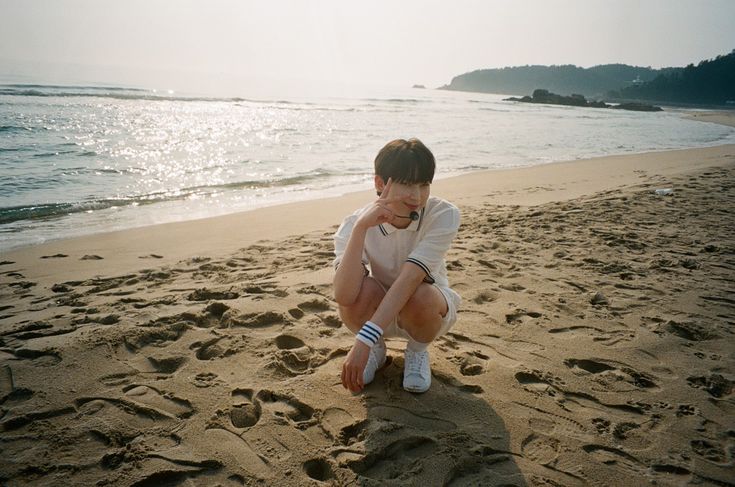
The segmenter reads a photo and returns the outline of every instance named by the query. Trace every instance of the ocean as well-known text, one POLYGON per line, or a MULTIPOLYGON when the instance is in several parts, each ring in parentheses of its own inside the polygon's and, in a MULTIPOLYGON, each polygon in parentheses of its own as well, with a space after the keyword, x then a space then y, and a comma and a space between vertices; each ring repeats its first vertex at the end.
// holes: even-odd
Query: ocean
POLYGON ((418 137, 436 154, 438 179, 472 171, 534 165, 599 156, 735 143, 735 129, 683 119, 681 110, 649 113, 504 102, 501 95, 414 89, 376 91, 362 96, 286 96, 270 99, 199 96, 145 89, 111 86, 71 86, 28 84, 0 84, 0 251, 57 239, 174 221, 208 217, 288 202, 331 196, 372 187, 372 162, 377 152, 389 139, 418 137))

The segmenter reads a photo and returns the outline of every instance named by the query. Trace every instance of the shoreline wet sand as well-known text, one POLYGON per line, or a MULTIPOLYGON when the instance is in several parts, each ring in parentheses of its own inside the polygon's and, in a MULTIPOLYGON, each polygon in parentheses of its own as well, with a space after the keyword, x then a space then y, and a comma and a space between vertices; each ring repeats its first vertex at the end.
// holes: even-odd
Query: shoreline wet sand
POLYGON ((733 354, 735 255, 735 145, 712 148, 619 156, 463 176, 436 182, 432 192, 457 203, 464 221, 448 258, 449 280, 465 300, 456 326, 431 347, 434 381, 428 393, 414 396, 401 389, 402 342, 389 340, 390 363, 363 393, 353 396, 339 384, 339 369, 353 339, 340 323, 331 294, 332 234, 342 217, 374 196, 368 191, 334 199, 268 208, 226 217, 164 225, 50 243, 3 254, 0 267, 0 480, 12 485, 609 485, 612 478, 616 485, 732 485, 735 358, 733 354), (672 187, 672 194, 660 197, 653 190, 672 187))

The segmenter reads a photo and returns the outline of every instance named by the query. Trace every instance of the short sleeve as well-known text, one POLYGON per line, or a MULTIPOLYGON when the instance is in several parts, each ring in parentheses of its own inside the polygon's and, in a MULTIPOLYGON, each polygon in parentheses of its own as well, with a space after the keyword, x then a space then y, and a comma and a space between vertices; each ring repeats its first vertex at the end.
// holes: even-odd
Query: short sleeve
POLYGON ((406 260, 423 268, 427 276, 426 281, 432 283, 436 281, 434 275, 444 263, 444 257, 456 235, 460 224, 460 212, 455 206, 448 204, 434 215, 430 215, 426 222, 427 230, 406 260))
MULTIPOLYGON (((358 216, 356 213, 346 218, 342 223, 334 235, 335 258, 333 262, 334 268, 336 270, 343 256, 350 236, 358 216)), ((364 249, 363 251, 362 263, 367 271, 368 260, 364 249)))

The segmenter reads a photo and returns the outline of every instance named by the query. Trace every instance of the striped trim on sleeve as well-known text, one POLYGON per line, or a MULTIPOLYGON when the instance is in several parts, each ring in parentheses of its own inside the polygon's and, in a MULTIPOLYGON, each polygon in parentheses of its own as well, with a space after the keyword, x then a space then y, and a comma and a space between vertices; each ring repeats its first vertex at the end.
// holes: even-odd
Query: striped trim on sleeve
POLYGON ((427 277, 428 278, 424 280, 430 283, 434 283, 435 281, 428 267, 422 262, 414 258, 408 258, 407 261, 408 262, 412 263, 418 266, 426 273, 427 277))

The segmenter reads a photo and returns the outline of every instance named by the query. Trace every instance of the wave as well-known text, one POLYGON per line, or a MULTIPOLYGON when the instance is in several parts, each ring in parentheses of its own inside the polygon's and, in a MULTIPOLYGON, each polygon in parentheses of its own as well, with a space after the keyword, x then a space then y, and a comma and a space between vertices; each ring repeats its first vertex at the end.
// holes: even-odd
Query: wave
POLYGON ((10 83, 0 85, 6 87, 24 89, 34 88, 39 89, 67 89, 90 90, 126 91, 150 91, 145 89, 128 87, 110 86, 80 85, 56 85, 34 84, 14 84, 10 83))
POLYGON ((6 132, 5 133, 13 132, 26 131, 32 130, 28 127, 23 126, 7 125, 4 125, 0 126, 0 133, 6 132))
MULTIPOLYGON (((31 84, 0 84, 0 95, 38 97, 92 97, 131 100, 189 101, 222 102, 242 102, 288 104, 295 104, 296 102, 281 100, 274 101, 249 99, 241 97, 218 97, 174 95, 170 93, 162 93, 155 90, 139 88, 112 86, 51 85, 31 84)), ((308 103, 297 103, 301 105, 308 105, 308 103)))
POLYGON ((0 95, 34 97, 47 97, 80 98, 104 98, 124 100, 162 101, 215 102, 244 102, 253 101, 242 98, 195 97, 181 96, 161 95, 151 92, 147 92, 127 93, 83 91, 78 92, 70 91, 44 91, 33 89, 14 89, 0 88, 0 95))
POLYGON ((420 103, 433 102, 433 100, 424 100, 412 98, 367 98, 362 101, 372 102, 391 103, 408 103, 415 104, 420 103))
POLYGON ((224 192, 229 192, 241 190, 257 190, 278 187, 295 186, 319 179, 327 179, 337 173, 327 170, 317 170, 312 172, 278 179, 243 181, 222 184, 194 186, 168 191, 163 191, 117 198, 109 198, 77 202, 65 202, 16 206, 0 208, 0 225, 12 223, 24 220, 51 220, 78 213, 103 210, 113 208, 148 205, 186 199, 196 196, 209 196, 224 192))
MULTIPOLYGON (((227 97, 184 95, 175 95, 167 93, 161 93, 154 90, 134 88, 44 85, 20 85, 0 84, 0 95, 22 97, 55 98, 97 98, 132 101, 192 102, 224 103, 243 104, 253 104, 260 108, 296 110, 313 110, 350 112, 357 111, 353 106, 331 106, 320 103, 301 101, 254 99, 239 97, 227 97)), ((4 125, 3 130, 17 130, 21 128, 4 125)))

